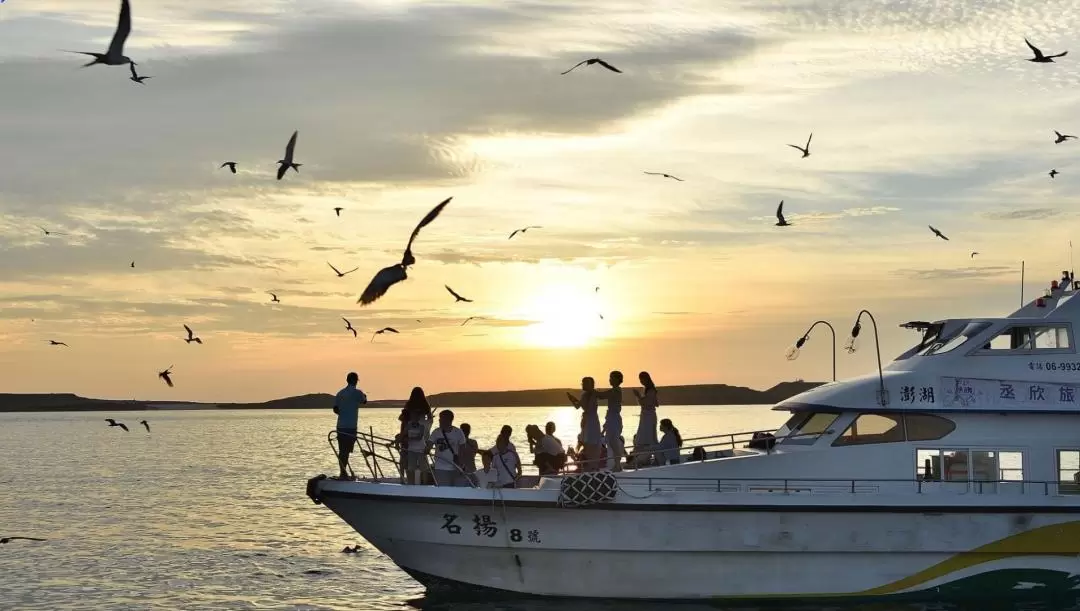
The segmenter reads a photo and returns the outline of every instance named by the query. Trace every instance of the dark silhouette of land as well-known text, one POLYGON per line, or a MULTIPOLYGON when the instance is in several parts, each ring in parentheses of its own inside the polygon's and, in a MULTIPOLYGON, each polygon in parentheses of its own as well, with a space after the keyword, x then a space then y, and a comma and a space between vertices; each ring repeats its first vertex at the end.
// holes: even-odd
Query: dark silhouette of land
MULTIPOLYGON (((56 394, 0 394, 0 412, 128 411, 170 409, 183 410, 212 409, 330 409, 334 399, 333 395, 321 393, 297 396, 256 403, 210 403, 140 400, 118 400, 85 398, 69 393, 56 394)), ((774 404, 822 384, 818 382, 784 382, 763 391, 743 387, 720 384, 687 385, 659 387, 660 399, 663 405, 727 405, 774 404)), ((452 392, 429 395, 429 402, 435 407, 542 407, 567 405, 566 392, 576 393, 579 389, 569 388, 532 390, 452 392)), ((399 408, 404 404, 404 400, 378 400, 369 402, 366 408, 399 408)), ((633 398, 627 388, 623 404, 633 405, 633 398)))

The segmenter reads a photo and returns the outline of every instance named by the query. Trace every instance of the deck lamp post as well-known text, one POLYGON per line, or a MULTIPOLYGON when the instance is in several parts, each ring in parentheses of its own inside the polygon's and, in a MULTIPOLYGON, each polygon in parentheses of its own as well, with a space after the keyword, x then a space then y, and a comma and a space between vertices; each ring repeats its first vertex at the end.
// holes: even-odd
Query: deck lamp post
POLYGON ((851 331, 851 335, 845 347, 849 354, 855 352, 858 347, 858 338, 861 331, 861 318, 863 314, 867 315, 871 321, 873 326, 880 388, 878 394, 878 403, 882 406, 888 405, 889 401, 888 393, 885 387, 881 362, 880 351, 880 343, 876 321, 871 313, 863 308, 859 313, 851 331))
POLYGON ((795 343, 791 348, 789 348, 786 355, 787 359, 792 361, 797 359, 803 346, 806 342, 810 334, 817 325, 822 324, 828 327, 832 335, 832 380, 836 382, 836 333, 834 327, 828 322, 824 320, 818 320, 811 325, 807 330, 795 343))

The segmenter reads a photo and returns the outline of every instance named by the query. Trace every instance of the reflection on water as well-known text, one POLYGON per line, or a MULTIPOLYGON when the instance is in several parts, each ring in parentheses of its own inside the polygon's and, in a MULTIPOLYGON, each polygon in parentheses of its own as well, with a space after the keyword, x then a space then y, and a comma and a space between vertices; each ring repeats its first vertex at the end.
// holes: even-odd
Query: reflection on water
MULTIPOLYGON (((0 609, 435 609, 476 610, 703 609, 717 606, 555 601, 451 601, 428 598, 419 586, 324 507, 313 505, 303 492, 308 476, 335 470, 335 461, 326 444, 326 433, 335 421, 329 410, 322 412, 253 411, 139 412, 115 414, 0 414, 0 535, 43 536, 47 543, 14 542, 0 547, 0 609), (102 419, 111 416, 129 424, 131 433, 107 427, 102 419), (152 423, 152 435, 133 425, 144 417, 152 423), (339 552, 345 545, 360 544, 360 553, 349 555, 339 552)), ((687 436, 724 431, 742 431, 777 426, 786 415, 759 407, 661 408, 687 436)), ((572 408, 499 410, 459 409, 457 422, 469 421, 482 445, 490 444, 501 425, 511 424, 522 439, 525 424, 556 421, 565 440, 573 439, 578 416, 572 408)), ((397 413, 391 410, 364 411, 363 423, 384 434, 394 431, 397 413)), ((1075 601, 1055 606, 1029 607, 1032 611, 1078 609, 1075 601)), ((905 605, 862 605, 856 609, 916 609, 905 605)), ((626 431, 636 429, 636 418, 627 413, 626 431)))

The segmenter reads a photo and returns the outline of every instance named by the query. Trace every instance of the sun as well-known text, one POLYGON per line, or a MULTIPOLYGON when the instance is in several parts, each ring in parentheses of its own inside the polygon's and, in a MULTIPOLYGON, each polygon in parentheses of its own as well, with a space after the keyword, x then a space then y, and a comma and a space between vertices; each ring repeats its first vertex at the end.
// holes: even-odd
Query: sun
POLYGON ((598 302, 590 296, 583 294, 576 294, 571 290, 549 290, 539 294, 534 294, 519 310, 520 315, 527 320, 532 320, 537 322, 523 328, 522 338, 525 343, 534 346, 548 348, 567 348, 582 347, 604 336, 606 325, 598 309, 598 302))

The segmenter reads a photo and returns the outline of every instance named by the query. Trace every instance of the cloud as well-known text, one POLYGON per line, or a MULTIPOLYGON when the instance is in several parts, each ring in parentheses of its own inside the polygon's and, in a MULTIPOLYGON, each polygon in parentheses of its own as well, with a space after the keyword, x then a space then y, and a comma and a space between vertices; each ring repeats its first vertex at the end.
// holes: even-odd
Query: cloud
POLYGON ((1024 208, 1022 209, 993 211, 984 213, 983 217, 990 220, 1006 221, 1021 220, 1041 220, 1061 215, 1064 211, 1053 208, 1024 208))
POLYGON ((956 280, 988 278, 1016 274, 1018 270, 1014 267, 1000 266, 977 266, 979 267, 915 269, 899 269, 892 272, 893 275, 916 280, 956 280))

